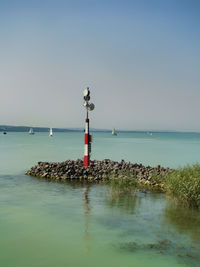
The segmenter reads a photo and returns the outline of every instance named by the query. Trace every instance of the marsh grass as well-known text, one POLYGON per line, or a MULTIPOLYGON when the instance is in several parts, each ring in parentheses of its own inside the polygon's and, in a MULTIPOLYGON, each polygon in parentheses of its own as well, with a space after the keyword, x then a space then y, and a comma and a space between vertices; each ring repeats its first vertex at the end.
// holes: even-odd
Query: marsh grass
POLYGON ((157 174, 156 172, 152 173, 151 182, 151 184, 156 185, 162 190, 160 191, 166 192, 168 196, 169 196, 179 203, 180 203, 185 206, 191 207, 200 208, 200 164, 196 164, 191 166, 186 166, 186 167, 171 171, 170 173, 164 174, 157 174))
POLYGON ((196 164, 192 166, 188 166, 184 168, 178 169, 167 175, 166 179, 165 180, 165 188, 167 193, 179 202, 187 206, 192 207, 200 208, 200 164, 196 164))
POLYGON ((124 212, 125 211, 130 213, 134 213, 134 210, 137 202, 136 197, 138 190, 138 180, 137 180, 135 175, 130 172, 126 170, 121 170, 117 175, 117 177, 115 174, 111 174, 105 181, 109 186, 108 188, 109 192, 108 196, 110 196, 106 198, 107 203, 112 207, 116 207, 120 208, 120 210, 124 212))
POLYGON ((200 164, 196 164, 194 165, 185 167, 174 170, 166 174, 164 173, 158 174, 157 172, 153 172, 151 176, 150 183, 146 183, 148 184, 138 182, 138 179, 132 174, 126 171, 122 171, 116 178, 114 174, 109 177, 108 181, 112 184, 122 188, 139 187, 144 186, 151 190, 155 190, 159 191, 164 192, 178 203, 189 207, 200 208, 200 164))
POLYGON ((155 170, 154 172, 152 172, 151 178, 150 180, 151 184, 158 184, 156 185, 163 186, 166 182, 167 178, 167 174, 161 174, 163 173, 158 174, 155 170))
POLYGON ((114 173, 109 175, 106 180, 113 186, 115 185, 122 188, 125 188, 133 186, 137 186, 138 183, 136 175, 129 171, 125 170, 121 170, 117 175, 115 174, 114 173))

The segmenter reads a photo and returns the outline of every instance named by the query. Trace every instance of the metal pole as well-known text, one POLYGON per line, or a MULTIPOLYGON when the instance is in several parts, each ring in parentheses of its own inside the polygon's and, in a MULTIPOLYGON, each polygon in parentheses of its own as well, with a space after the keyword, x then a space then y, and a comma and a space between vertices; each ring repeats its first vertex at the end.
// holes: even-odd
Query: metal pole
POLYGON ((90 137, 89 132, 89 123, 88 112, 88 108, 87 110, 87 114, 85 124, 85 141, 84 156, 84 165, 85 167, 89 166, 90 162, 89 147, 89 140, 90 142, 89 137, 90 139, 89 135, 90 137))
POLYGON ((87 167, 90 165, 90 161, 91 147, 92 137, 90 136, 89 127, 89 122, 88 111, 90 111, 94 110, 95 107, 93 103, 89 103, 90 97, 90 91, 88 86, 84 91, 83 93, 84 95, 84 104, 83 104, 87 111, 86 115, 85 128, 85 137, 84 154, 84 166, 87 167))

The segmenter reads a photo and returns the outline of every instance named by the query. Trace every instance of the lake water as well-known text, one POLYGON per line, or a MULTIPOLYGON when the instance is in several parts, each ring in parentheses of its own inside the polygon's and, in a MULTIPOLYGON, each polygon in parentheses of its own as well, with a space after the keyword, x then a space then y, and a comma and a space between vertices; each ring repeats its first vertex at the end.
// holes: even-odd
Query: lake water
MULTIPOLYGON (((24 172, 39 161, 61 161, 69 159, 83 158, 83 133, 73 132, 75 133, 55 133, 52 138, 46 133, 37 133, 31 136, 26 133, 10 133, 6 135, 0 134, 0 263, 1 267, 11 267, 88 266, 153 266, 200 266, 200 212, 175 205, 162 194, 148 192, 100 184, 60 183, 46 181, 24 175, 24 172)), ((200 158, 200 134, 189 134, 155 133, 151 136, 145 133, 121 133, 117 136, 112 136, 108 133, 93 133, 92 157, 96 159, 109 158, 115 160, 125 160, 154 166, 158 164, 174 168, 198 162, 200 158)))

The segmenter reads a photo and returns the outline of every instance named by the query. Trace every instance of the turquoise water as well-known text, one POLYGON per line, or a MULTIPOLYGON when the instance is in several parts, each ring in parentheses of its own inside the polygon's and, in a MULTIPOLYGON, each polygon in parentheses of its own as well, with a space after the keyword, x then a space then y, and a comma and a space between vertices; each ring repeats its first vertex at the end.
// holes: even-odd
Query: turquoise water
MULTIPOLYGON (((53 138, 48 137, 48 133, 37 133, 31 137, 25 133, 9 133, 5 135, 0 135, 0 227, 0 266, 4 267, 47 266, 146 266, 200 266, 200 212, 193 210, 189 210, 175 205, 162 194, 118 188, 113 186, 99 184, 61 183, 49 182, 26 176, 23 172, 39 161, 59 161, 70 159, 83 158, 83 133, 74 133, 55 133, 53 138)), ((110 158, 116 160, 124 159, 128 161, 140 162, 146 165, 155 165, 160 164, 164 166, 177 167, 198 162, 200 158, 200 134, 167 134, 167 133, 148 135, 144 133, 122 133, 115 137, 107 133, 93 133, 94 139, 92 156, 97 159, 110 158)))

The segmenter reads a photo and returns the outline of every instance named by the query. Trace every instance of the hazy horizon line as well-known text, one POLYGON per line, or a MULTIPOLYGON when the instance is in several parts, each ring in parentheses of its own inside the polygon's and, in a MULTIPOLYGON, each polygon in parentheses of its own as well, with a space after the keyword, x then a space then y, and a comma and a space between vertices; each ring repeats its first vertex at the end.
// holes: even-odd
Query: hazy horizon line
MULTIPOLYGON (((181 130, 167 129, 163 130, 159 129, 126 129, 114 128, 119 132, 152 132, 167 133, 165 132, 174 133, 200 133, 200 130, 181 130)), ((51 129, 69 130, 81 131, 84 130, 84 127, 67 127, 69 128, 61 127, 51 127, 41 126, 23 125, 10 125, 2 124, 4 125, 0 125, 0 131, 6 130, 10 130, 9 129, 5 129, 5 127, 12 128, 35 128, 48 129, 53 128, 51 129)), ((112 128, 108 129, 109 128, 96 128, 90 127, 91 131, 108 131, 108 132, 112 130, 112 128)))

